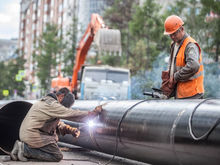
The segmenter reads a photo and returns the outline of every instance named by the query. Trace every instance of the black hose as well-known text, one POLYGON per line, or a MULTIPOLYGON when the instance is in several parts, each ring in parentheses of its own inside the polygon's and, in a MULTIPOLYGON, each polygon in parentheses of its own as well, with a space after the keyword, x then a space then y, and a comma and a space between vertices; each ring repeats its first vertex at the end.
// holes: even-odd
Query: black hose
POLYGON ((206 99, 200 102, 193 110, 189 118, 189 124, 188 122, 189 127, 189 131, 192 138, 197 141, 206 139, 212 132, 220 122, 220 118, 217 119, 219 120, 216 120, 215 124, 205 133, 199 137, 195 135, 195 134, 192 128, 192 121, 194 114, 200 105, 201 105, 207 101, 213 99, 211 98, 207 99, 206 99))

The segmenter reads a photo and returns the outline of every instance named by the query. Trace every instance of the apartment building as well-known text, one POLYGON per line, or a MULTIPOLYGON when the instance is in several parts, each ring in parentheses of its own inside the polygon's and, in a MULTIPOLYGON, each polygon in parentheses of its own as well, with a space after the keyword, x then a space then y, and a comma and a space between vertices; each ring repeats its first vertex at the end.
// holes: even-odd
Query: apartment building
POLYGON ((37 40, 46 28, 46 23, 52 23, 56 24, 60 27, 59 29, 59 33, 63 33, 63 29, 66 25, 65 20, 67 17, 67 10, 70 2, 74 2, 74 0, 21 0, 20 5, 20 17, 19 34, 18 47, 20 51, 20 54, 23 54, 26 61, 25 66, 26 76, 27 96, 33 95, 31 89, 35 89, 39 84, 38 80, 35 74, 35 65, 33 59, 33 55, 34 53, 38 54, 40 52, 36 52, 35 47, 38 47, 39 44, 37 40))
POLYGON ((38 80, 35 74, 35 66, 33 60, 33 53, 39 54, 35 49, 39 44, 37 39, 42 33, 46 28, 46 23, 52 23, 56 24, 60 27, 58 31, 62 34, 65 34, 68 25, 71 23, 73 14, 77 18, 78 22, 78 27, 82 32, 82 33, 78 35, 80 39, 83 32, 83 31, 87 26, 89 22, 92 13, 100 13, 104 10, 105 0, 21 0, 20 5, 20 17, 19 34, 19 38, 18 47, 20 51, 24 56, 26 60, 25 66, 26 76, 26 82, 28 93, 31 93, 30 88, 39 84, 38 80))
POLYGON ((22 0, 21 3, 20 19, 19 34, 19 45, 18 45, 20 50, 24 55, 24 57, 27 61, 25 65, 25 68, 28 82, 31 84, 35 82, 35 77, 33 73, 34 72, 33 67, 33 59, 32 55, 35 50, 34 49, 35 46, 38 46, 37 38, 40 36, 45 29, 47 23, 54 23, 59 25, 61 30, 62 29, 64 18, 63 19, 64 7, 64 0, 22 0))

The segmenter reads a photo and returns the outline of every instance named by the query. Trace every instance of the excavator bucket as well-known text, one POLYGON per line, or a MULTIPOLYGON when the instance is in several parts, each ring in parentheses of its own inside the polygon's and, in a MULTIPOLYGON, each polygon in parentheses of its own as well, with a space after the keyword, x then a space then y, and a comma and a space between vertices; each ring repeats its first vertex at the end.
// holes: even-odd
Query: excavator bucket
POLYGON ((104 52, 117 53, 121 54, 121 34, 119 30, 113 29, 101 28, 103 29, 99 29, 95 36, 94 40, 96 45, 97 45, 99 52, 104 51, 104 52))

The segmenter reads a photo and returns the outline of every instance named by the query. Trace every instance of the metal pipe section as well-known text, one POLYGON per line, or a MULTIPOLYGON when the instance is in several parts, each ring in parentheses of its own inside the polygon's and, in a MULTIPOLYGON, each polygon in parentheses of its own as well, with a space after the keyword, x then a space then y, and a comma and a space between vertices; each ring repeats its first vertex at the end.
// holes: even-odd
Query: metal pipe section
MULTIPOLYGON (((110 102, 104 106, 103 105, 104 111, 95 122, 94 127, 90 127, 85 124, 81 125, 81 134, 79 138, 75 140, 70 134, 60 138, 60 141, 110 154, 114 154, 116 142, 116 135, 118 124, 126 110, 133 106, 122 121, 119 131, 118 151, 116 155, 152 164, 163 165, 205 165, 209 164, 214 165, 219 165, 220 159, 220 126, 218 125, 210 134, 206 139, 197 141, 192 138, 189 129, 189 119, 192 114, 194 109, 202 100, 148 100, 140 103, 137 103, 140 101, 116 101, 110 102)), ((214 99, 216 100, 208 100, 199 106, 192 118, 192 129, 197 136, 200 136, 206 133, 216 122, 220 116, 220 100, 214 99)), ((103 102, 96 101, 78 101, 73 108, 90 110, 103 102)), ((73 126, 77 126, 78 124, 68 121, 64 121, 73 126)))
MULTIPOLYGON (((205 165, 209 164, 214 165, 218 165, 220 161, 220 126, 218 125, 210 134, 207 139, 197 141, 192 138, 189 129, 189 120, 194 108, 203 100, 148 100, 142 101, 113 101, 109 102, 103 106, 104 110, 102 114, 94 120, 94 127, 90 127, 85 123, 76 123, 69 121, 64 121, 73 126, 79 126, 81 129, 81 135, 77 140, 70 135, 60 136, 60 141, 90 149, 96 150, 105 153, 114 154, 116 142, 115 136, 118 128, 118 124, 125 112, 130 108, 130 111, 125 115, 120 127, 119 132, 118 150, 117 155, 123 157, 132 159, 152 164, 163 165, 205 165)), ((0 129, 1 133, 0 140, 0 146, 9 152, 12 148, 15 140, 18 139, 18 133, 21 122, 30 108, 32 103, 28 101, 17 101, 6 104, 0 104, 0 129)), ((192 129, 197 136, 200 136, 207 132, 216 122, 220 116, 220 100, 209 100, 199 106, 192 118, 192 129)), ((77 101, 72 109, 91 110, 96 106, 105 103, 97 101, 77 101)))
MULTIPOLYGON (((0 134, 1 132, 0 139, 0 147, 7 151, 11 151, 13 147, 14 143, 18 138, 19 140, 19 129, 22 122, 26 114, 32 105, 30 102, 22 101, 0 101, 0 134)), ((0 149, 0 154, 5 154, 1 151, 0 149)))

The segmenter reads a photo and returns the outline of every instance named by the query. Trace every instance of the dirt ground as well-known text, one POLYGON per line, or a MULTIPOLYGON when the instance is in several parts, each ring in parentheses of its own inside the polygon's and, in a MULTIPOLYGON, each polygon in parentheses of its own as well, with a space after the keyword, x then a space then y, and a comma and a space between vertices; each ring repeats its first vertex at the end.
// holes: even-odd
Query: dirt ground
MULTIPOLYGON (((0 165, 106 165, 110 159, 111 161, 112 155, 105 154, 94 151, 84 149, 76 146, 72 146, 71 148, 63 147, 62 145, 61 149, 63 153, 64 157, 62 161, 58 162, 41 162, 31 161, 31 160, 27 162, 13 161, 3 161, 3 156, 1 156, 0 163, 0 165)), ((117 157, 112 161, 107 165, 110 165, 150 165, 145 163, 134 161, 132 160, 119 157, 117 157)))

